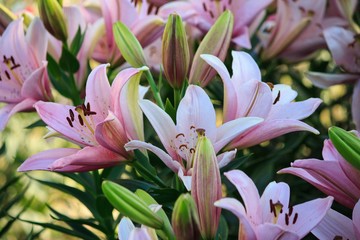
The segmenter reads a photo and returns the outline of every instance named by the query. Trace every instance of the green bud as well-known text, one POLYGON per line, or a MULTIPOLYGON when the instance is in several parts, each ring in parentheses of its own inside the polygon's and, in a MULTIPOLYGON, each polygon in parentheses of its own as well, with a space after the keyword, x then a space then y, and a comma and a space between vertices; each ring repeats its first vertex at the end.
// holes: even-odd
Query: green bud
POLYGON ((39 0, 38 4, 39 12, 41 18, 43 22, 45 27, 49 32, 51 34, 56 38, 63 42, 66 42, 68 37, 67 27, 64 14, 62 8, 61 4, 56 0, 39 0))
POLYGON ((332 142, 336 149, 342 156, 347 161, 354 167, 360 170, 360 139, 354 133, 346 131, 338 127, 332 127, 330 128, 329 129, 329 136, 332 142))
POLYGON ((216 71, 205 62, 199 55, 205 54, 209 54, 213 55, 217 57, 223 62, 225 58, 232 38, 233 27, 234 23, 234 18, 232 14, 228 9, 222 13, 214 24, 210 29, 200 44, 195 54, 193 62, 191 68, 190 72, 189 83, 194 84, 200 83, 202 87, 206 86, 212 78, 216 75, 216 71))
POLYGON ((115 183, 108 181, 104 181, 102 184, 102 190, 106 197, 109 201, 120 213, 136 222, 147 226, 153 228, 158 229, 162 229, 164 224, 162 220, 148 207, 148 205, 135 194, 124 187, 115 183))
POLYGON ((140 68, 138 67, 147 66, 143 50, 141 45, 133 33, 129 30, 127 26, 121 22, 116 22, 113 26, 113 32, 115 40, 115 41, 122 55, 127 62, 133 67, 140 68))
POLYGON ((198 211, 200 227, 200 231, 203 238, 208 239, 213 239, 216 234, 220 219, 221 209, 214 206, 215 201, 219 200, 222 196, 221 180, 219 168, 217 161, 217 159, 212 142, 205 136, 205 129, 197 129, 198 134, 198 140, 195 151, 194 158, 194 164, 192 176, 192 181, 191 194, 196 204, 198 211))
MULTIPOLYGON (((174 233, 172 229, 172 227, 168 218, 164 210, 162 208, 155 213, 163 220, 164 224, 164 226, 162 230, 156 230, 156 232, 161 238, 162 239, 174 239, 174 233)), ((144 201, 148 206, 151 205, 158 204, 155 199, 151 197, 148 193, 143 190, 139 189, 137 189, 135 193, 138 197, 144 201)))
POLYGON ((186 78, 188 71, 190 60, 190 56, 189 49, 186 32, 182 21, 180 16, 176 14, 170 14, 166 25, 164 31, 162 42, 162 60, 164 71, 165 76, 171 86, 178 89, 182 87, 183 82, 186 78))
POLYGON ((200 239, 199 225, 199 221, 198 216, 196 205, 191 195, 187 193, 188 194, 183 194, 179 197, 175 203, 172 216, 172 223, 175 234, 177 239, 181 240, 194 239, 200 239))

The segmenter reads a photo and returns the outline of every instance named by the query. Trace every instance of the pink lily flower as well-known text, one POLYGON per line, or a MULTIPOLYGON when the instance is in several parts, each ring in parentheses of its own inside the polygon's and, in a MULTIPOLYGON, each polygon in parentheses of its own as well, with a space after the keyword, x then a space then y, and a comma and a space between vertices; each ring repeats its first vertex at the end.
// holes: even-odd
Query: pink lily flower
POLYGON ((8 104, 0 109, 0 132, 4 129, 10 117, 18 112, 33 110, 33 104, 39 100, 43 100, 47 101, 52 99, 51 88, 46 69, 47 64, 46 60, 47 38, 47 33, 40 19, 36 18, 32 21, 25 35, 24 36, 23 19, 21 18, 10 23, 1 37, 0 42, 0 53, 1 57, 0 70, 0 101, 8 104))
POLYGON ((196 27, 204 33, 208 32, 219 16, 226 10, 230 10, 234 16, 234 28, 232 36, 232 41, 240 47, 251 48, 250 38, 252 33, 257 27, 259 23, 258 16, 262 17, 262 13, 265 9, 273 0, 261 0, 257 1, 237 0, 222 1, 200 0, 190 0, 188 1, 175 1, 164 5, 160 10, 159 15, 166 17, 170 14, 175 12, 182 16, 183 20, 191 25, 196 27))
POLYGON ((352 104, 352 117, 357 129, 360 129, 360 109, 358 106, 360 102, 360 65, 358 60, 359 56, 358 55, 360 51, 360 44, 358 40, 358 35, 351 31, 338 27, 332 27, 324 30, 324 36, 329 49, 337 65, 341 67, 346 73, 332 74, 309 72, 306 76, 317 86, 323 88, 339 84, 347 84, 351 83, 355 84, 353 91, 352 104))
POLYGON ((244 52, 240 52, 232 51, 233 61, 232 68, 233 72, 233 76, 231 77, 222 61, 211 55, 202 55, 201 57, 218 72, 224 84, 224 105, 223 109, 224 115, 224 122, 228 122, 237 118, 253 116, 264 118, 264 121, 233 140, 230 145, 230 148, 237 147, 243 148, 252 146, 290 132, 301 131, 309 131, 318 134, 319 132, 312 127, 300 121, 313 113, 322 101, 317 98, 312 98, 299 102, 292 102, 298 94, 288 86, 283 84, 274 84, 261 82, 261 73, 259 68, 256 63, 250 55, 244 52))
MULTIPOLYGON (((228 122, 216 128, 216 118, 215 111, 210 99, 203 89, 194 85, 190 85, 187 89, 184 98, 180 101, 176 117, 176 126, 168 114, 156 105, 148 100, 141 100, 139 103, 142 110, 147 117, 160 139, 167 152, 149 143, 133 140, 125 145, 126 150, 141 149, 146 149, 151 151, 157 155, 164 163, 168 167, 177 174, 182 180, 187 189, 191 190, 191 180, 193 161, 198 135, 196 129, 204 129, 207 136, 213 144, 216 154, 228 143, 246 130, 260 123, 262 119, 257 117, 245 118, 239 118, 228 122)), ((235 157, 236 150, 226 152, 217 156, 219 167, 223 167, 231 160, 235 157)))
POLYGON ((130 155, 124 148, 124 144, 130 139, 143 139, 142 113, 137 104, 138 99, 143 97, 144 93, 139 94, 138 87, 142 69, 137 69, 131 68, 121 71, 116 77, 111 88, 106 73, 106 67, 109 65, 100 65, 93 70, 89 76, 86 87, 86 96, 84 104, 80 106, 71 106, 54 103, 38 101, 34 106, 42 120, 52 129, 59 133, 62 137, 83 147, 82 149, 68 148, 53 149, 38 153, 28 159, 19 167, 18 171, 40 170, 63 171, 67 172, 82 171, 87 171, 115 165, 122 161, 127 159, 130 155))
POLYGON ((280 170, 278 173, 287 173, 295 175, 302 178, 306 181, 313 185, 323 192, 328 195, 334 196, 335 200, 345 206, 352 209, 360 197, 360 183, 358 180, 360 177, 360 171, 353 167, 339 154, 330 140, 325 140, 322 154, 324 159, 325 160, 311 159, 297 160, 291 164, 291 167, 280 170))
POLYGON ((330 208, 328 212, 322 221, 311 231, 318 239, 360 239, 360 199, 354 207, 352 216, 352 220, 338 212, 330 208))
MULTIPOLYGON (((89 14, 86 9, 82 6, 70 6, 63 8, 64 13, 67 27, 68 35, 69 36, 67 42, 69 47, 70 46, 79 28, 80 28, 82 34, 85 34, 81 47, 76 57, 80 65, 79 70, 75 74, 75 82, 78 89, 79 90, 83 89, 88 75, 88 62, 91 56, 94 51, 96 44, 100 39, 101 35, 101 27, 102 21, 101 19, 94 21, 95 17, 90 18, 89 14), (95 22, 87 22, 87 21, 84 15, 91 21, 95 22)), ((57 62, 60 58, 62 49, 62 42, 50 35, 49 42, 49 53, 57 62)))
POLYGON ((277 56, 293 62, 302 60, 311 57, 318 49, 325 48, 326 44, 322 33, 323 29, 332 26, 348 26, 349 22, 341 14, 336 14, 336 10, 341 11, 338 1, 329 1, 331 12, 327 11, 326 1, 298 0, 300 1, 282 0, 277 2, 277 14, 269 17, 260 28, 259 35, 263 49, 263 56, 266 60, 277 56))
POLYGON ((238 217, 240 222, 238 239, 243 240, 250 239, 254 240, 267 239, 300 239, 307 235, 323 218, 331 206, 333 198, 329 197, 322 199, 317 199, 294 206, 289 206, 290 189, 286 183, 280 182, 281 183, 272 182, 268 185, 260 198, 257 188, 252 180, 243 172, 239 170, 232 170, 224 174, 237 189, 245 205, 236 199, 232 198, 224 198, 215 202, 215 206, 229 210, 238 217))
POLYGON ((104 18, 105 30, 105 36, 96 47, 93 55, 94 59, 102 63, 109 62, 117 65, 121 55, 116 45, 113 33, 113 24, 118 21, 123 22, 135 35, 143 47, 145 47, 152 43, 161 36, 165 22, 162 19, 151 12, 153 8, 145 1, 142 2, 126 0, 101 0, 101 6, 102 14, 104 18))

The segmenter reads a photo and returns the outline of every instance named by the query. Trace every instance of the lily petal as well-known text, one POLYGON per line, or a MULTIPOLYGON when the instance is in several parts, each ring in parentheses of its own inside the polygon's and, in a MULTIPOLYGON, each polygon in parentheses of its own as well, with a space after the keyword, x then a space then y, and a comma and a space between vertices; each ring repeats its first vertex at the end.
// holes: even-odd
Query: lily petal
POLYGON ((80 124, 75 115, 74 120, 70 126, 69 119, 70 119, 69 114, 70 110, 76 113, 73 106, 64 105, 56 103, 38 101, 34 106, 42 120, 53 129, 68 138, 69 140, 78 144, 81 146, 92 145, 98 145, 92 131, 85 125, 80 124))
POLYGON ((352 83, 358 80, 359 76, 354 74, 333 74, 323 73, 313 72, 309 72, 304 75, 316 86, 322 88, 326 88, 334 85, 346 83, 352 83))
POLYGON ((277 137, 284 134, 297 131, 309 131, 315 134, 319 134, 318 130, 310 126, 309 125, 298 120, 290 119, 269 119, 271 120, 266 120, 253 128, 238 138, 237 138, 230 144, 228 148, 239 147, 244 148, 248 147, 253 146, 260 143, 277 137))
POLYGON ((282 212, 287 212, 287 208, 289 207, 290 189, 288 185, 282 182, 278 183, 274 182, 271 182, 266 188, 263 193, 260 200, 260 203, 262 207, 262 221, 265 222, 272 222, 272 219, 273 221, 275 214, 277 217, 281 217, 277 215, 281 213, 274 213, 272 209, 271 210, 270 205, 274 204, 278 204, 278 203, 282 205, 282 212))
POLYGON ((359 239, 360 237, 360 199, 356 204, 354 208, 352 217, 354 230, 356 238, 357 239, 359 239))
POLYGON ((79 166, 83 166, 90 170, 112 166, 119 164, 121 160, 125 160, 125 159, 111 151, 106 149, 101 146, 93 146, 89 147, 86 147, 78 151, 74 154, 58 159, 51 164, 49 168, 53 171, 60 171, 64 168, 72 165, 79 166))
POLYGON ((109 81, 106 74, 106 69, 109 64, 103 64, 96 67, 90 74, 87 81, 86 88, 86 92, 85 105, 90 102, 91 111, 97 112, 93 117, 96 123, 100 122, 107 117, 108 111, 110 107, 110 86, 109 81))
POLYGON ((235 87, 240 89, 242 84, 248 81, 261 81, 261 74, 260 70, 258 66, 252 57, 248 53, 236 51, 232 51, 233 62, 232 63, 233 76, 232 77, 235 87))
POLYGON ((58 159, 72 155, 78 152, 79 150, 80 149, 68 148, 60 148, 56 149, 52 149, 41 152, 34 155, 24 161, 20 166, 17 171, 24 172, 24 171, 41 170, 49 170, 49 168, 53 162, 54 162, 58 159))
POLYGON ((222 198, 214 203, 215 207, 219 207, 230 211, 239 218, 240 223, 239 224, 239 233, 242 236, 238 235, 239 239, 257 239, 253 228, 251 223, 248 220, 246 216, 246 212, 244 206, 237 200, 233 198, 222 198))
POLYGON ((296 233, 300 238, 300 239, 306 236, 308 232, 309 232, 323 219, 327 212, 330 208, 333 201, 333 197, 329 196, 329 197, 322 199, 317 199, 304 203, 297 205, 293 207, 293 212, 291 216, 289 216, 289 225, 286 225, 285 218, 279 218, 278 223, 283 225, 287 230, 296 233))
POLYGON ((34 104, 36 101, 32 99, 26 99, 16 104, 9 104, 5 106, 0 109, 0 131, 2 131, 5 127, 11 116, 18 112, 26 110, 32 109, 34 104))
POLYGON ((356 239, 354 232, 354 230, 352 227, 352 220, 347 217, 341 214, 334 210, 330 209, 329 210, 325 216, 322 220, 311 232, 313 234, 319 239, 333 239, 338 236, 338 237, 342 237, 344 239, 356 239))
POLYGON ((246 209, 247 216, 253 220, 255 225, 256 224, 260 224, 261 222, 261 213, 259 208, 260 204, 260 197, 257 189, 253 181, 243 172, 239 170, 234 170, 224 173, 224 174, 229 180, 232 184, 234 184, 239 193, 242 198, 245 205, 246 209))
POLYGON ((129 154, 125 151, 124 146, 128 141, 125 130, 120 122, 112 112, 109 112, 109 113, 106 119, 102 122, 97 125, 95 131, 95 137, 98 143, 104 147, 125 157, 129 154))
POLYGON ((224 122, 226 122, 232 119, 236 119, 237 103, 237 98, 235 88, 232 81, 231 82, 230 76, 226 67, 222 61, 218 58, 212 55, 208 54, 202 54, 201 57, 203 59, 212 67, 215 69, 220 76, 223 82, 224 86, 224 122))
POLYGON ((35 17, 31 22, 27 30, 26 35, 26 40, 30 47, 34 55, 34 59, 38 59, 38 64, 42 63, 40 61, 46 60, 46 55, 48 40, 47 36, 48 36, 47 32, 41 20, 37 17, 35 17))
POLYGON ((276 104, 272 107, 268 117, 267 119, 295 119, 300 120, 306 118, 312 114, 318 107, 322 102, 322 100, 317 98, 310 98, 306 100, 298 102, 293 102, 282 104, 276 104))
POLYGON ((263 122, 263 118, 251 117, 247 117, 245 118, 239 118, 221 125, 218 129, 216 137, 216 141, 214 144, 214 148, 216 153, 221 150, 224 146, 247 130, 253 127, 262 122, 263 122))
POLYGON ((225 152, 219 155, 217 155, 218 164, 219 168, 221 168, 225 166, 231 161, 235 158, 237 150, 238 149, 233 149, 235 150, 225 152))
POLYGON ((132 231, 136 228, 135 227, 133 223, 129 218, 125 217, 123 217, 120 222, 118 228, 118 236, 119 240, 128 240, 132 231))
POLYGON ((264 223, 256 227, 257 239, 267 239, 286 240, 298 240, 300 239, 298 235, 294 233, 286 231, 278 225, 276 225, 268 223, 264 223))
MULTIPOLYGON (((179 132, 189 136, 191 131, 190 126, 194 126, 196 129, 201 128, 206 130, 206 135, 214 144, 216 137, 216 117, 214 108, 209 97, 206 93, 200 86, 190 85, 187 89, 185 95, 179 104, 177 112, 176 120, 177 124, 177 128, 179 132)), ((169 130, 165 127, 166 131, 169 130)), ((164 128, 164 124, 162 127, 164 128)))
POLYGON ((149 143, 144 142, 136 140, 133 140, 126 144, 125 145, 125 149, 128 151, 136 149, 146 149, 154 153, 162 160, 165 165, 173 171, 173 172, 178 173, 179 169, 183 169, 179 162, 173 159, 166 153, 161 149, 149 143))
POLYGON ((139 104, 142 110, 150 122, 160 139, 167 152, 168 152, 173 159, 177 159, 177 155, 176 151, 172 148, 171 143, 172 139, 177 135, 177 131, 174 123, 170 116, 163 111, 160 107, 153 103, 148 100, 139 100, 139 104))

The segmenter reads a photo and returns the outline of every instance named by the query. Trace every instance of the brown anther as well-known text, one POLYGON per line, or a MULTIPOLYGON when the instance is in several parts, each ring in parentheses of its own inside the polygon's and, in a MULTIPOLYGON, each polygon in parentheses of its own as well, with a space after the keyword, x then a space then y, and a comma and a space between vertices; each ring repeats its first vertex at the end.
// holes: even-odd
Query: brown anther
POLYGON ((177 134, 175 138, 177 138, 181 136, 185 137, 186 136, 182 133, 178 133, 180 134, 177 134))
POLYGON ((291 216, 293 211, 293 207, 291 206, 290 205, 288 213, 289 215, 290 216, 291 216))
POLYGON ((80 124, 83 126, 84 126, 84 122, 81 116, 82 115, 78 115, 78 119, 80 124))
POLYGON ((297 220, 298 216, 298 213, 295 213, 294 218, 292 223, 295 224, 297 220))
POLYGON ((276 98, 275 99, 273 103, 274 106, 280 99, 280 91, 279 91, 276 98))
POLYGON ((286 225, 289 225, 289 215, 287 214, 285 214, 285 221, 286 225))
POLYGON ((183 144, 179 146, 180 151, 182 148, 186 148, 187 149, 188 148, 186 144, 183 144))
POLYGON ((274 84, 270 82, 266 82, 266 84, 270 87, 271 91, 274 87, 274 84))
POLYGON ((195 128, 196 127, 192 125, 191 127, 190 125, 190 130, 195 128))
POLYGON ((189 152, 191 153, 195 153, 195 149, 194 148, 190 148, 189 152))
POLYGON ((66 117, 66 121, 67 120, 69 125, 72 127, 73 127, 72 121, 71 121, 69 117, 66 117))
POLYGON ((7 73, 9 72, 5 70, 5 74, 8 79, 10 80, 11 78, 9 73, 7 73))
POLYGON ((202 6, 203 6, 204 11, 207 12, 207 8, 205 3, 203 2, 202 6))
POLYGON ((71 121, 74 121, 74 114, 72 110, 70 109, 69 108, 69 113, 71 121))
POLYGON ((213 17, 214 19, 214 15, 212 11, 210 9, 209 13, 212 19, 213 17))

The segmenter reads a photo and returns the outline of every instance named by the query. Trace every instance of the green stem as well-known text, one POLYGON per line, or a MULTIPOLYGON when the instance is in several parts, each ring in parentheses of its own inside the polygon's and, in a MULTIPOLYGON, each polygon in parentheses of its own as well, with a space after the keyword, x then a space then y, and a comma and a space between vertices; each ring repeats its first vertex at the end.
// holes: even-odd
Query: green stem
POLYGON ((133 166, 142 174, 146 175, 147 178, 151 179, 154 183, 163 188, 167 188, 168 186, 157 176, 152 173, 140 163, 136 160, 135 160, 130 164, 133 166))
POLYGON ((179 89, 174 89, 174 107, 176 110, 178 106, 181 99, 181 90, 179 89))
POLYGON ((161 99, 160 92, 158 90, 154 80, 150 71, 148 70, 144 72, 147 79, 150 85, 150 87, 153 93, 155 99, 159 107, 162 107, 160 108, 165 109, 164 105, 161 99))

